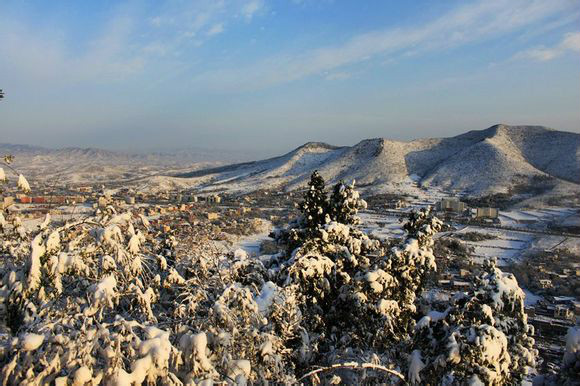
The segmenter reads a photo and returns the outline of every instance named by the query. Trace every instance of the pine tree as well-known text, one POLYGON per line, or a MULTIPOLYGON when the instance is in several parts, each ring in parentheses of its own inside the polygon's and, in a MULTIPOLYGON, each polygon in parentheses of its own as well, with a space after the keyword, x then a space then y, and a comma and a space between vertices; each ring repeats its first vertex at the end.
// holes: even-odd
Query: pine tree
POLYGON ((351 225, 356 225, 360 223, 360 219, 356 216, 360 209, 366 209, 367 205, 365 201, 361 199, 359 193, 354 188, 354 180, 351 185, 346 185, 343 180, 335 185, 329 202, 330 216, 331 220, 339 223, 351 225))
POLYGON ((316 169, 312 174, 308 185, 308 189, 305 194, 304 199, 300 204, 300 209, 303 215, 303 220, 305 228, 309 230, 314 230, 325 224, 327 221, 328 207, 329 206, 326 192, 325 191, 325 181, 316 169))
POLYGON ((374 240, 356 227, 355 214, 361 205, 358 193, 353 187, 340 183, 335 187, 331 207, 341 216, 336 216, 327 224, 318 228, 314 234, 288 253, 287 268, 281 271, 278 281, 296 294, 302 316, 301 326, 308 335, 311 363, 334 363, 379 355, 388 362, 400 357, 413 331, 416 315, 416 296, 422 291, 428 273, 435 269, 432 237, 440 228, 441 222, 425 210, 413 216, 407 227, 408 237, 395 248, 386 251, 378 240, 374 240))

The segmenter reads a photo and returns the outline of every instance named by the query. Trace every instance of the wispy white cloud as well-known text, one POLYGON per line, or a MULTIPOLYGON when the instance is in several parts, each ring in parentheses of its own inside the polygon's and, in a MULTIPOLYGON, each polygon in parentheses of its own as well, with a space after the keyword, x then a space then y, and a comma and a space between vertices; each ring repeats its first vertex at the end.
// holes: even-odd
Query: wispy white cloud
POLYGON ((561 41, 556 45, 552 47, 546 47, 544 46, 531 48, 517 53, 514 55, 513 60, 530 59, 540 61, 549 61, 561 56, 569 52, 573 52, 580 53, 580 32, 566 33, 561 41))
POLYGON ((148 20, 152 30, 145 34, 155 41, 156 46, 163 45, 163 51, 167 53, 173 52, 179 54, 190 47, 197 47, 204 44, 217 35, 224 33, 226 25, 233 24, 241 19, 248 23, 265 8, 264 0, 197 0, 193 2, 170 2, 163 5, 158 14, 148 20))
POLYGON ((224 23, 216 23, 210 27, 206 34, 209 36, 212 36, 220 34, 224 32, 224 23))
POLYGON ((43 30, 23 20, 10 19, 0 14, 0 57, 10 59, 0 62, 0 70, 25 81, 35 82, 45 80, 50 83, 74 83, 95 80, 99 82, 123 80, 147 70, 149 64, 165 60, 169 62, 164 69, 169 72, 172 66, 180 67, 179 59, 191 63, 196 48, 225 31, 225 26, 238 20, 248 22, 264 8, 263 0, 197 0, 193 2, 169 2, 159 5, 154 15, 142 18, 142 10, 137 3, 130 2, 120 5, 112 10, 113 17, 96 31, 96 37, 88 41, 78 40, 74 35, 74 31, 56 31, 52 29, 43 30), (73 41, 75 45, 74 49, 65 43, 73 41))
POLYGON ((243 5, 241 13, 247 20, 251 20, 254 16, 256 14, 261 10, 263 9, 265 4, 263 0, 250 0, 243 5))
POLYGON ((194 79, 213 90, 234 91, 262 88, 293 81, 309 76, 328 73, 343 67, 376 58, 388 59, 396 56, 418 54, 425 51, 442 50, 469 44, 504 35, 524 29, 542 21, 565 16, 576 8, 577 4, 568 0, 555 0, 547 2, 542 0, 480 0, 452 10, 428 23, 372 31, 354 36, 341 44, 316 48, 300 53, 275 55, 253 64, 247 68, 227 68, 201 74, 194 79))
POLYGON ((144 58, 138 53, 128 49, 131 35, 134 25, 132 18, 121 12, 102 28, 100 35, 88 42, 80 52, 73 52, 68 48, 63 40, 54 38, 54 32, 40 33, 32 28, 19 23, 5 20, 0 23, 0 35, 2 39, 0 45, 0 57, 8 59, 0 63, 0 71, 11 74, 11 78, 18 78, 25 82, 40 82, 70 84, 97 79, 101 81, 115 81, 136 73, 142 70, 144 65, 144 58))

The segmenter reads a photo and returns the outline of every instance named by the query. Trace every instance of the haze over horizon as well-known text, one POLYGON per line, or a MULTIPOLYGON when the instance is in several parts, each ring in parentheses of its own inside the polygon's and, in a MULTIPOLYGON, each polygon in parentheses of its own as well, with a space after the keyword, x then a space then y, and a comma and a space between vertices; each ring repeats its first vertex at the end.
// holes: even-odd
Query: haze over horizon
POLYGON ((433 3, 425 1, 408 3, 374 1, 363 4, 329 1, 201 0, 163 2, 135 1, 71 4, 66 2, 8 1, 0 3, 0 59, 0 87, 7 95, 0 105, 0 142, 56 147, 75 146, 123 150, 185 148, 193 147, 251 152, 259 157, 281 153, 311 140, 349 146, 365 138, 386 137, 398 140, 451 136, 501 123, 520 125, 538 125, 580 133, 580 28, 580 2, 568 0, 543 1, 505 0, 433 3))

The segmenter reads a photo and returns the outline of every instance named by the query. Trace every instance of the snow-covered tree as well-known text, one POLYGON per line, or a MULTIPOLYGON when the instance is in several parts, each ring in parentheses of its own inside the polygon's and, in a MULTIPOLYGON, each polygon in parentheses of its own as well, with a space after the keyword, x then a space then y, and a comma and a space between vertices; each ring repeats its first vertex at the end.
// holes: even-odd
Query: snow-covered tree
POLYGON ((397 291, 393 294, 393 298, 398 301, 402 309, 407 310, 407 316, 402 319, 402 324, 408 329, 414 323, 412 317, 416 312, 416 303, 417 297, 424 290, 428 276, 437 269, 433 252, 434 241, 433 236, 441 230, 442 222, 432 214, 431 208, 427 207, 411 213, 403 228, 407 233, 405 240, 402 244, 393 248, 387 266, 399 283, 397 291))
POLYGON ((462 385, 466 384, 481 385, 519 385, 535 364, 537 352, 534 348, 533 327, 527 323, 527 316, 524 311, 524 299, 525 295, 512 274, 502 272, 496 265, 495 260, 487 260, 483 268, 483 272, 476 278, 474 289, 467 294, 458 294, 448 308, 442 311, 432 310, 417 323, 414 339, 414 354, 410 360, 409 380, 415 384, 428 385, 462 385))
POLYGON ((298 205, 303 215, 303 220, 305 228, 309 230, 313 230, 327 223, 328 204, 325 181, 316 169, 312 174, 303 201, 298 205))
MULTIPOLYGON (((224 381, 238 385, 257 380, 295 381, 290 351, 284 345, 292 337, 274 333, 274 327, 282 325, 281 316, 292 310, 292 302, 278 293, 277 287, 266 279, 266 271, 259 261, 240 257, 232 259, 209 240, 201 240, 195 247, 180 248, 174 234, 155 231, 144 216, 130 210, 121 213, 113 204, 81 218, 66 222, 52 220, 48 215, 40 225, 28 229, 12 212, 4 216, 0 233, 0 252, 3 258, 0 269, 0 383, 7 385, 120 385, 196 385, 224 381)), ((289 326, 289 335, 297 333, 289 326)))
POLYGON ((360 219, 356 216, 359 210, 368 208, 366 202, 360 198, 360 193, 354 189, 354 180, 351 185, 346 185, 343 180, 336 184, 330 197, 329 204, 330 219, 339 223, 351 225, 356 225, 360 223, 360 219))
MULTIPOLYGON (((339 362, 362 358, 391 364, 401 356, 400 350, 412 333, 417 313, 416 296, 423 290, 428 273, 436 269, 433 253, 433 235, 441 228, 441 222, 432 216, 428 208, 413 214, 406 225, 407 237, 394 248, 388 249, 377 240, 371 238, 358 228, 359 221, 356 216, 359 209, 367 207, 352 184, 348 186, 341 182, 337 184, 330 199, 330 222, 309 233, 288 251, 287 260, 283 262, 278 275, 278 283, 295 293, 301 316, 301 325, 303 329, 300 340, 295 341, 295 350, 308 347, 298 365, 304 366, 309 364, 332 365, 339 362)), ((294 227, 293 232, 301 232, 294 227)))
POLYGON ((566 349, 563 360, 559 382, 560 385, 567 386, 580 386, 580 326, 569 327, 566 337, 566 349))
POLYGON ((330 222, 329 209, 329 202, 325 188, 325 182, 321 175, 315 170, 312 174, 306 190, 304 194, 304 198, 297 206, 301 213, 299 217, 290 223, 286 229, 277 230, 271 234, 278 244, 283 245, 288 253, 304 243, 304 241, 317 235, 321 227, 330 222))

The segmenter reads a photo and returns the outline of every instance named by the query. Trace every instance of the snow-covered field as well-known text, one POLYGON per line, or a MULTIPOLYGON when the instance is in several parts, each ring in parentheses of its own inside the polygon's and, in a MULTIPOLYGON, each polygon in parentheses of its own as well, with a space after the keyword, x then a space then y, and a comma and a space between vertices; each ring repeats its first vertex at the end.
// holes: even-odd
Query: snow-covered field
POLYGON ((526 209, 506 211, 501 211, 500 216, 501 224, 506 226, 521 227, 527 227, 529 224, 540 223, 546 224, 550 222, 557 221, 563 222, 567 220, 568 218, 577 216, 577 209, 573 208, 569 208, 547 207, 549 208, 537 209, 526 209))
POLYGON ((240 249, 244 250, 250 257, 258 257, 260 254, 260 246, 263 241, 269 239, 269 235, 273 228, 271 222, 263 220, 264 224, 263 231, 259 233, 248 236, 245 236, 239 239, 231 248, 232 250, 240 249))
MULTIPOLYGON (((518 223, 514 220, 502 222, 502 225, 510 227, 521 228, 521 231, 473 225, 466 226, 458 225, 457 234, 472 232, 486 234, 495 237, 487 240, 477 241, 462 241, 468 245, 474 247, 474 260, 480 264, 486 259, 492 257, 497 257, 499 266, 506 266, 521 258, 528 251, 534 250, 539 251, 561 248, 569 249, 573 252, 580 252, 580 237, 559 236, 539 233, 526 232, 531 224, 518 223)), ((371 235, 380 239, 396 238, 401 237, 404 233, 398 216, 391 214, 385 214, 369 211, 359 213, 362 220, 362 228, 371 235)), ((548 208, 543 210, 515 210, 506 212, 505 218, 516 219, 528 219, 533 218, 536 226, 546 225, 547 222, 574 217, 576 213, 574 208, 548 208)), ((401 209, 401 214, 411 211, 412 207, 401 209)))
POLYGON ((477 241, 464 241, 465 244, 474 247, 474 257, 476 262, 480 264, 487 258, 494 257, 498 257, 498 265, 503 266, 507 265, 520 257, 522 253, 530 248, 532 241, 536 236, 528 233, 513 231, 508 231, 497 229, 484 228, 470 225, 465 227, 456 233, 460 233, 475 232, 494 236, 495 238, 487 240, 477 241))
POLYGON ((392 216, 388 216, 371 212, 362 212, 359 214, 362 221, 362 229, 370 235, 378 238, 384 240, 388 238, 399 237, 403 236, 404 232, 402 228, 402 223, 400 222, 398 217, 392 216))

